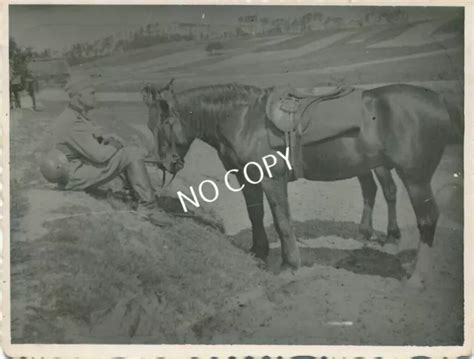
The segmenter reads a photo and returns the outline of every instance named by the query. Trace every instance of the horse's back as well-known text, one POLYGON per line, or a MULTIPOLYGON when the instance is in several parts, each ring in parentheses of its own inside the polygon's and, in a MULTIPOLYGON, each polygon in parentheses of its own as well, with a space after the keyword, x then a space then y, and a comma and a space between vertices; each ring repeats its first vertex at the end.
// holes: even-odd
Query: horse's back
POLYGON ((362 99, 365 107, 370 106, 375 106, 374 102, 378 102, 379 110, 384 107, 386 111, 394 112, 403 110, 408 111, 425 111, 425 115, 446 120, 447 114, 444 102, 442 98, 437 92, 423 87, 406 84, 395 84, 362 91, 362 99))
POLYGON ((362 91, 362 99, 365 121, 381 123, 385 129, 398 130, 404 129, 413 131, 414 127, 418 127, 422 130, 431 133, 442 131, 450 126, 450 120, 445 103, 440 95, 434 91, 429 89, 417 86, 405 84, 395 84, 362 91))

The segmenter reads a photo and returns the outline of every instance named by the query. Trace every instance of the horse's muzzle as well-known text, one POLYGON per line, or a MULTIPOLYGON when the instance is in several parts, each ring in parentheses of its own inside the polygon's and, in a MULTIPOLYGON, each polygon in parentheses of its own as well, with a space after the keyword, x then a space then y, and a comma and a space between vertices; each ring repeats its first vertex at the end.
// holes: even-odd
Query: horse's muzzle
POLYGON ((184 166, 184 161, 178 154, 174 154, 171 156, 170 163, 170 172, 174 174, 180 171, 184 166))

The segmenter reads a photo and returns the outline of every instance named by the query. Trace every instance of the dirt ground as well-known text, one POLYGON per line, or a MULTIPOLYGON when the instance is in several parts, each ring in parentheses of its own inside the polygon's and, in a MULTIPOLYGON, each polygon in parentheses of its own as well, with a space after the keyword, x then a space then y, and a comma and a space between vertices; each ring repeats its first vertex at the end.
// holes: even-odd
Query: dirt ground
MULTIPOLYGON (((403 266, 412 260, 417 246, 418 234, 414 214, 403 186, 397 177, 399 222, 403 236, 397 254, 389 254, 377 243, 361 243, 354 240, 362 209, 362 201, 359 185, 356 179, 332 183, 320 183, 301 181, 290 184, 290 201, 296 232, 299 237, 304 269, 295 274, 279 275, 280 250, 268 206, 265 221, 272 245, 269 267, 271 272, 279 276, 281 282, 275 287, 262 288, 262 295, 230 311, 213 316, 198 326, 199 343, 304 344, 446 345, 462 344, 463 339, 463 264, 462 189, 460 180, 454 176, 462 169, 462 148, 455 146, 447 149, 433 181, 434 190, 440 203, 441 215, 435 241, 433 275, 426 291, 422 293, 411 292, 404 287, 405 270, 403 266)), ((222 221, 231 241, 240 248, 247 250, 251 247, 251 234, 243 200, 240 194, 230 193, 221 185, 221 197, 209 207, 222 221)), ((187 166, 180 178, 188 184, 196 186, 206 176, 221 182, 225 171, 213 165, 219 161, 207 145, 196 143, 187 160, 187 166)), ((386 209, 382 194, 379 190, 374 215, 374 225, 381 239, 386 226, 386 209)), ((177 183, 175 190, 182 189, 177 183)))

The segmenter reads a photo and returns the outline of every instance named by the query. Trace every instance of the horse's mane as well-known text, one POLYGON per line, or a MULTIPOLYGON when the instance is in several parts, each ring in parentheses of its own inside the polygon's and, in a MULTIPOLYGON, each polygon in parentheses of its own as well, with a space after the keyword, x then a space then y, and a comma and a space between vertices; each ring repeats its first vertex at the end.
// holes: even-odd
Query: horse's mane
POLYGON ((242 106, 256 106, 267 92, 265 90, 255 86, 233 83, 202 86, 182 91, 176 94, 175 98, 182 118, 192 125, 200 138, 207 135, 208 138, 216 138, 218 124, 223 120, 233 118, 228 115, 242 106))
POLYGON ((218 105, 233 105, 245 103, 252 103, 261 96, 264 90, 256 86, 238 84, 236 83, 230 83, 226 84, 220 84, 208 85, 185 90, 177 94, 180 103, 185 104, 200 102, 201 104, 218 105))

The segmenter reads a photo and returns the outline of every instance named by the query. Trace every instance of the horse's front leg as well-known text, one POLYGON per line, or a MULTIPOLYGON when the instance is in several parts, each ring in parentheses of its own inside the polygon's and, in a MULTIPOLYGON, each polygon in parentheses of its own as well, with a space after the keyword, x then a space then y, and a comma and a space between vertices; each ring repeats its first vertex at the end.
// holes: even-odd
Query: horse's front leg
POLYGON ((282 266, 287 267, 288 266, 295 269, 299 268, 301 264, 301 260, 299 250, 293 230, 291 220, 288 198, 287 181, 284 175, 279 175, 272 178, 265 178, 262 182, 262 186, 270 206, 272 213, 275 227, 280 237, 282 249, 282 266))
POLYGON ((253 243, 250 251, 258 258, 265 260, 268 256, 269 252, 269 245, 263 222, 264 215, 263 198, 263 191, 261 185, 253 185, 249 183, 244 183, 242 179, 239 178, 239 182, 244 185, 243 192, 247 208, 248 214, 252 227, 252 237, 253 243))
POLYGON ((151 154, 152 154, 153 158, 153 159, 158 160, 160 159, 160 156, 158 146, 158 127, 159 126, 155 125, 152 130, 153 138, 153 146, 151 154))

